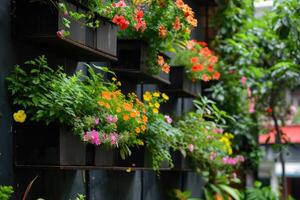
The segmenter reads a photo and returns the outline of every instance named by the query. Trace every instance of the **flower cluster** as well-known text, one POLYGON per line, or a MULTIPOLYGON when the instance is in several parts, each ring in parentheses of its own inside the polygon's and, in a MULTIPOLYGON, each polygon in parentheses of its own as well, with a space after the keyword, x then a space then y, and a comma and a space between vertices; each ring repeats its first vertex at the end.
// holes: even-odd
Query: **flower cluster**
MULTIPOLYGON (((180 9, 181 9, 184 14, 185 19, 191 26, 196 27, 197 25, 197 19, 194 18, 194 13, 192 9, 186 4, 182 1, 184 0, 176 0, 176 6, 180 9)), ((173 25, 173 27, 174 29, 179 26, 176 26, 176 22, 175 20, 175 25, 173 25)), ((177 21, 180 18, 176 18, 177 21)))
POLYGON ((148 91, 144 93, 143 98, 145 102, 145 106, 147 109, 149 111, 155 114, 158 114, 159 112, 160 104, 169 100, 169 97, 164 93, 157 92, 157 91, 152 93, 152 94, 148 91))
POLYGON ((157 59, 157 63, 160 67, 161 65, 161 70, 166 73, 169 73, 170 71, 170 67, 168 63, 166 62, 165 61, 164 57, 160 55, 158 55, 157 59))
POLYGON ((198 42, 194 40, 189 40, 191 41, 188 41, 185 49, 178 52, 177 57, 175 61, 175 64, 180 66, 184 66, 190 78, 195 81, 196 80, 210 81, 211 80, 218 80, 220 77, 220 73, 217 69, 216 64, 218 61, 218 59, 207 46, 208 45, 204 42, 198 42))
POLYGON ((229 157, 227 156, 222 158, 222 162, 227 165, 236 165, 245 161, 245 158, 243 156, 239 155, 238 155, 234 157, 229 157))
POLYGON ((228 155, 231 155, 232 153, 232 148, 231 146, 232 144, 230 140, 234 138, 234 136, 233 135, 229 133, 226 133, 218 140, 224 144, 223 149, 224 151, 228 153, 228 155))

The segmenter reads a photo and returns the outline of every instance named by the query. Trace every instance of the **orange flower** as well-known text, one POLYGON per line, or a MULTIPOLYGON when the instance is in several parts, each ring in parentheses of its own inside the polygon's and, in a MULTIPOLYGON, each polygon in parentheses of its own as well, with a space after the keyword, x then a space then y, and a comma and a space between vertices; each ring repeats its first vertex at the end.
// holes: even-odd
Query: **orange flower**
POLYGON ((194 12, 192 11, 191 7, 190 7, 186 4, 185 3, 182 7, 182 11, 184 12, 185 17, 192 16, 193 17, 194 16, 194 12))
POLYGON ((147 123, 148 121, 148 117, 144 115, 142 116, 144 123, 147 123))
POLYGON ((192 57, 191 60, 192 63, 197 63, 199 59, 198 57, 192 57))
POLYGON ((125 103, 124 102, 123 107, 126 111, 131 111, 133 107, 133 105, 129 103, 125 103))
POLYGON ((180 31, 181 25, 179 17, 176 17, 175 22, 174 21, 173 26, 174 30, 178 31, 179 29, 180 31))
POLYGON ((212 56, 209 60, 211 64, 215 64, 218 60, 218 57, 214 56, 212 56))
POLYGON ((137 113, 135 112, 131 112, 130 115, 132 118, 136 118, 137 117, 137 113))
POLYGON ((197 27, 197 19, 196 19, 192 16, 190 15, 186 17, 186 21, 191 25, 194 27, 197 27))
POLYGON ((167 63, 163 63, 165 64, 162 66, 162 71, 168 74, 170 71, 170 67, 167 63))
POLYGON ((185 5, 183 1, 181 0, 176 0, 176 2, 175 2, 177 7, 179 8, 183 8, 184 4, 185 5))
POLYGON ((213 79, 215 80, 219 80, 220 76, 220 73, 219 72, 215 72, 213 75, 213 79))
POLYGON ((194 40, 189 40, 186 45, 186 48, 190 50, 194 48, 195 44, 196 44, 194 40))
POLYGON ((195 71, 193 72, 198 71, 202 71, 204 68, 202 64, 197 64, 199 65, 192 66, 192 71, 195 71))
POLYGON ((102 96, 104 99, 111 100, 111 93, 107 91, 103 91, 102 94, 102 96))
POLYGON ((207 57, 211 55, 212 54, 210 50, 206 47, 201 49, 200 49, 199 53, 200 53, 205 56, 207 57))
POLYGON ((203 74, 202 76, 202 80, 206 82, 212 79, 211 78, 211 77, 206 74, 203 74))
POLYGON ((161 38, 165 38, 167 36, 167 32, 168 33, 166 28, 162 25, 160 25, 159 30, 159 35, 161 38))
POLYGON ((192 31, 188 28, 186 28, 185 27, 184 32, 190 34, 191 32, 192 31))
POLYGON ((207 47, 208 46, 206 42, 199 41, 198 44, 203 47, 207 47))
POLYGON ((207 68, 207 69, 209 72, 213 72, 214 68, 212 65, 209 65, 207 68))
POLYGON ((157 59, 157 63, 161 66, 163 65, 165 61, 164 62, 164 57, 159 55, 158 55, 157 59))
POLYGON ((123 119, 124 121, 128 121, 129 119, 129 115, 125 114, 124 116, 123 114, 123 119))
POLYGON ((146 130, 146 126, 144 125, 141 126, 142 131, 145 131, 146 130))
POLYGON ((142 130, 138 127, 135 129, 136 133, 140 133, 141 131, 142 130))

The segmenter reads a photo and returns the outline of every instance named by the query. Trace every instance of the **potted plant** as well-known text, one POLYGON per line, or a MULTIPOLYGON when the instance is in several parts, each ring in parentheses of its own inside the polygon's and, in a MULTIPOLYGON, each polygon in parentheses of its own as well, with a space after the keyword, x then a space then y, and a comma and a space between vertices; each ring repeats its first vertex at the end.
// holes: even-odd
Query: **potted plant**
POLYGON ((162 1, 157 0, 149 3, 145 3, 138 5, 131 5, 136 7, 135 21, 137 21, 135 29, 126 29, 125 31, 119 32, 118 51, 119 61, 112 66, 120 73, 127 74, 132 74, 135 76, 153 76, 156 78, 158 77, 154 75, 162 74, 160 72, 169 73, 170 67, 166 58, 162 53, 175 50, 174 46, 182 45, 182 42, 189 39, 190 35, 190 29, 195 26, 196 26, 197 22, 194 18, 194 14, 190 7, 179 0, 175 2, 170 0, 162 1))
POLYGON ((91 3, 68 0, 62 0, 48 1, 44 0, 36 1, 24 0, 26 1, 16 1, 15 6, 15 16, 16 32, 19 38, 28 40, 29 39, 37 44, 46 45, 57 51, 62 52, 76 60, 86 61, 87 60, 97 61, 110 60, 116 60, 116 42, 117 26, 108 18, 92 10, 91 3))
POLYGON ((200 42, 193 40, 189 40, 186 44, 184 48, 177 51, 176 56, 174 60, 174 65, 171 70, 170 77, 171 85, 163 87, 162 89, 167 92, 174 95, 181 96, 196 96, 200 94, 201 90, 201 81, 206 82, 213 80, 218 80, 220 77, 218 66, 216 64, 218 59, 213 53, 207 46, 206 42, 200 42))

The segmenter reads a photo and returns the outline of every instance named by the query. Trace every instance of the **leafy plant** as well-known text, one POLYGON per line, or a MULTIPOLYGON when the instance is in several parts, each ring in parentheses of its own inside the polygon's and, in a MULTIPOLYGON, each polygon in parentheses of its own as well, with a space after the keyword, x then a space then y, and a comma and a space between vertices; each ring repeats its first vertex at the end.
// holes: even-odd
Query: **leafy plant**
POLYGON ((270 186, 266 187, 264 187, 263 188, 262 183, 256 181, 253 188, 247 188, 245 192, 244 199, 245 200, 278 200, 279 198, 272 190, 270 186))
POLYGON ((11 186, 0 185, 0 200, 10 200, 12 195, 14 191, 13 192, 13 187, 11 186))

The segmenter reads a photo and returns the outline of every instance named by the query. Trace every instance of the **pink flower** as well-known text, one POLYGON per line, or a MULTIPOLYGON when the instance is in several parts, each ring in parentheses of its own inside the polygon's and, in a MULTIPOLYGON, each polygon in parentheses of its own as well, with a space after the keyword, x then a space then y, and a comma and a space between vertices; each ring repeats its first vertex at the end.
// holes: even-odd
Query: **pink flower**
POLYGON ((118 120, 117 116, 108 115, 106 118, 107 122, 110 123, 116 123, 118 120))
POLYGON ((236 158, 227 157, 223 157, 222 160, 224 164, 231 165, 236 165, 238 162, 236 158))
POLYGON ((194 150, 194 145, 193 144, 189 144, 188 147, 189 151, 192 153, 194 150))
POLYGON ((99 132, 95 131, 97 130, 94 130, 86 132, 84 136, 83 137, 84 141, 89 142, 92 144, 99 145, 100 145, 101 141, 100 143, 99 132))
POLYGON ((222 134, 224 131, 224 130, 219 128, 215 128, 214 131, 216 133, 222 134))
POLYGON ((249 105, 249 113, 254 113, 255 111, 255 104, 254 100, 250 100, 249 105))
POLYGON ((169 115, 165 115, 164 117, 167 123, 171 124, 173 120, 172 119, 169 115))
POLYGON ((114 133, 110 135, 110 141, 112 145, 117 145, 118 139, 118 134, 116 133, 114 133))
POLYGON ((297 111, 297 107, 295 105, 291 105, 290 108, 290 113, 291 115, 295 115, 297 111))
POLYGON ((97 125, 99 124, 99 118, 95 118, 94 122, 96 126, 97 125))
POLYGON ((61 31, 57 31, 56 35, 57 33, 57 37, 62 38, 64 38, 65 34, 65 31, 63 30, 59 30, 61 31))
POLYGON ((115 4, 113 4, 113 6, 122 8, 127 6, 124 0, 121 0, 115 4))
POLYGON ((245 85, 247 80, 248 79, 244 76, 242 76, 242 78, 240 80, 242 85, 245 85))
POLYGON ((215 160, 216 156, 217 158, 217 153, 215 152, 211 152, 210 156, 210 160, 215 160))

